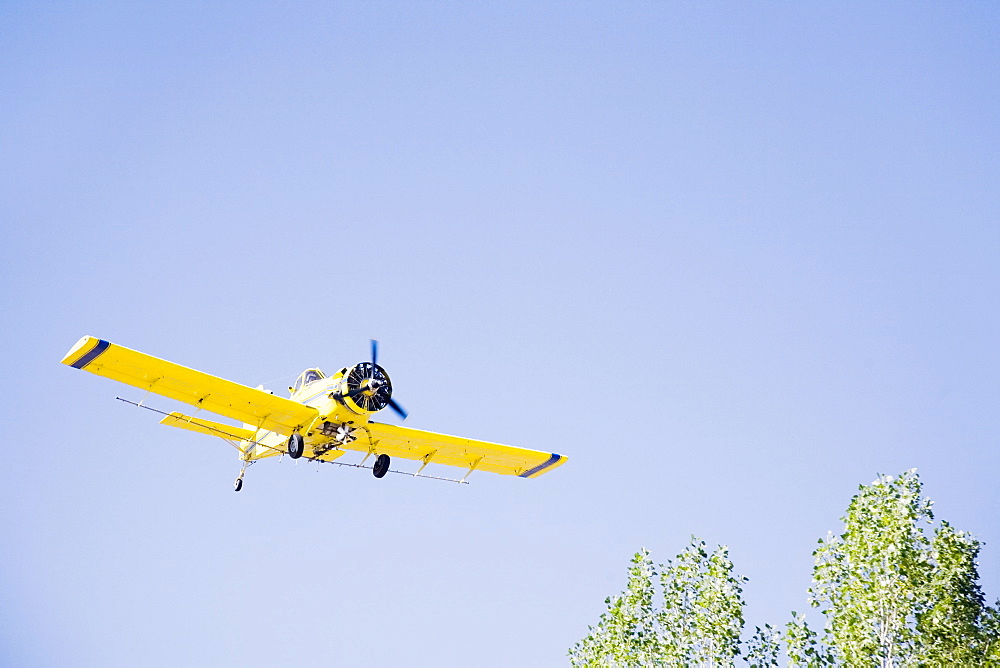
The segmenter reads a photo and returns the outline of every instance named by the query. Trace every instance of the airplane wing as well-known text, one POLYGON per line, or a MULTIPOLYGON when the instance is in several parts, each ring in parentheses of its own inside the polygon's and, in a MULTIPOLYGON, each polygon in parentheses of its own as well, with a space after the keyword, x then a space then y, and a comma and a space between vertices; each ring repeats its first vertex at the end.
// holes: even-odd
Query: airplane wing
POLYGON ((361 436, 343 448, 366 451, 372 448, 376 453, 407 459, 422 460, 426 463, 443 464, 465 468, 529 478, 536 477, 557 467, 566 461, 566 457, 557 454, 429 432, 388 424, 369 422, 367 428, 371 437, 361 436))
POLYGON ((84 336, 65 356, 62 363, 191 405, 204 410, 283 434, 289 434, 310 424, 319 415, 315 408, 253 388, 179 365, 90 336, 84 336))

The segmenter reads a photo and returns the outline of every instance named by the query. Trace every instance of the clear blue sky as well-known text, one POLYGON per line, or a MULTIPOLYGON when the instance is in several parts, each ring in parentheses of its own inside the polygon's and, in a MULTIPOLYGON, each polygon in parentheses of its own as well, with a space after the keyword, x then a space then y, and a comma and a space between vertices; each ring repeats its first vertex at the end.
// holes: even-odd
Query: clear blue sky
POLYGON ((0 8, 0 267, 6 347, 2 401, 7 433, 0 476, 0 663, 11 665, 557 665, 623 583, 629 556, 643 545, 661 562, 680 551, 691 534, 727 545, 747 584, 748 625, 782 624, 805 603, 815 541, 837 527, 852 493, 877 475, 918 467, 939 516, 985 540, 981 581, 991 601, 1000 595, 1000 354, 1000 10, 996 3, 182 3, 4 3, 0 8), (474 474, 468 487, 273 460, 251 468, 243 493, 231 491, 240 463, 223 442, 159 426, 156 416, 115 401, 142 393, 57 363, 85 333, 238 381, 280 390, 307 365, 331 369, 362 360, 373 336, 412 426, 565 453, 570 463, 537 481, 474 474))

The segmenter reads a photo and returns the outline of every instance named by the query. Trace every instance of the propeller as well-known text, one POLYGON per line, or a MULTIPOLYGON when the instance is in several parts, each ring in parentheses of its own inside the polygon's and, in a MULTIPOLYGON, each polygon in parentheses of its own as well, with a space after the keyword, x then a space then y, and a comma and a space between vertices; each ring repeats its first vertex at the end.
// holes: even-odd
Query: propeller
POLYGON ((377 366, 377 356, 378 344, 377 340, 371 339, 371 363, 364 362, 353 367, 347 379, 347 386, 356 385, 346 393, 333 392, 329 395, 339 403, 343 404, 344 399, 352 399, 360 407, 366 410, 376 411, 388 406, 404 420, 408 415, 407 411, 391 397, 392 389, 389 379, 384 370, 377 366))
POLYGON ((400 417, 400 418, 405 420, 409 413, 400 405, 394 399, 390 398, 388 404, 388 406, 394 410, 400 417))
MULTIPOLYGON (((371 378, 373 382, 378 369, 377 364, 378 341, 374 339, 371 339, 371 358, 372 362, 371 369, 371 378)), ((387 405, 395 411, 399 415, 401 419, 406 419, 408 412, 390 396, 387 405)))

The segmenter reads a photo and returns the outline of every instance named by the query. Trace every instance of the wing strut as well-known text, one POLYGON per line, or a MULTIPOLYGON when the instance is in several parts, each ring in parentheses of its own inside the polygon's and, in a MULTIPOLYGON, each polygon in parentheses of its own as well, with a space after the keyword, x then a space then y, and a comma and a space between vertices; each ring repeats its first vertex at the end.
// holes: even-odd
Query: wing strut
POLYGON ((143 397, 138 403, 137 406, 144 407, 144 403, 145 401, 153 391, 153 387, 162 379, 162 377, 158 377, 150 383, 149 388, 143 397))
POLYGON ((420 474, 423 470, 430 462, 433 457, 437 452, 436 450, 430 452, 422 458, 422 464, 418 470, 412 475, 416 476, 420 474))
POLYGON ((460 482, 465 482, 466 480, 478 466, 482 462, 483 457, 479 457, 479 458, 475 460, 466 474, 461 480, 460 482))
POLYGON ((377 453, 376 448, 379 442, 378 440, 373 438, 370 430, 367 425, 361 425, 361 427, 365 432, 368 438, 369 446, 368 450, 360 464, 363 466, 370 456, 377 453))

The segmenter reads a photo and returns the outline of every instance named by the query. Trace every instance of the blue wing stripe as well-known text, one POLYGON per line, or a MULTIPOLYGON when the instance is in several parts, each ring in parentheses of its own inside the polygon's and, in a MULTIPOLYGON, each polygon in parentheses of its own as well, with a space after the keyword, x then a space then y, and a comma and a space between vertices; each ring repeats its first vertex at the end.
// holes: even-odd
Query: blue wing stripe
POLYGON ((71 365, 73 368, 82 369, 103 353, 111 345, 107 340, 98 340, 97 344, 88 352, 71 365))
POLYGON ((530 477, 541 472, 554 465, 562 459, 561 455, 554 453, 551 456, 546 462, 527 471, 519 475, 519 477, 530 477))

